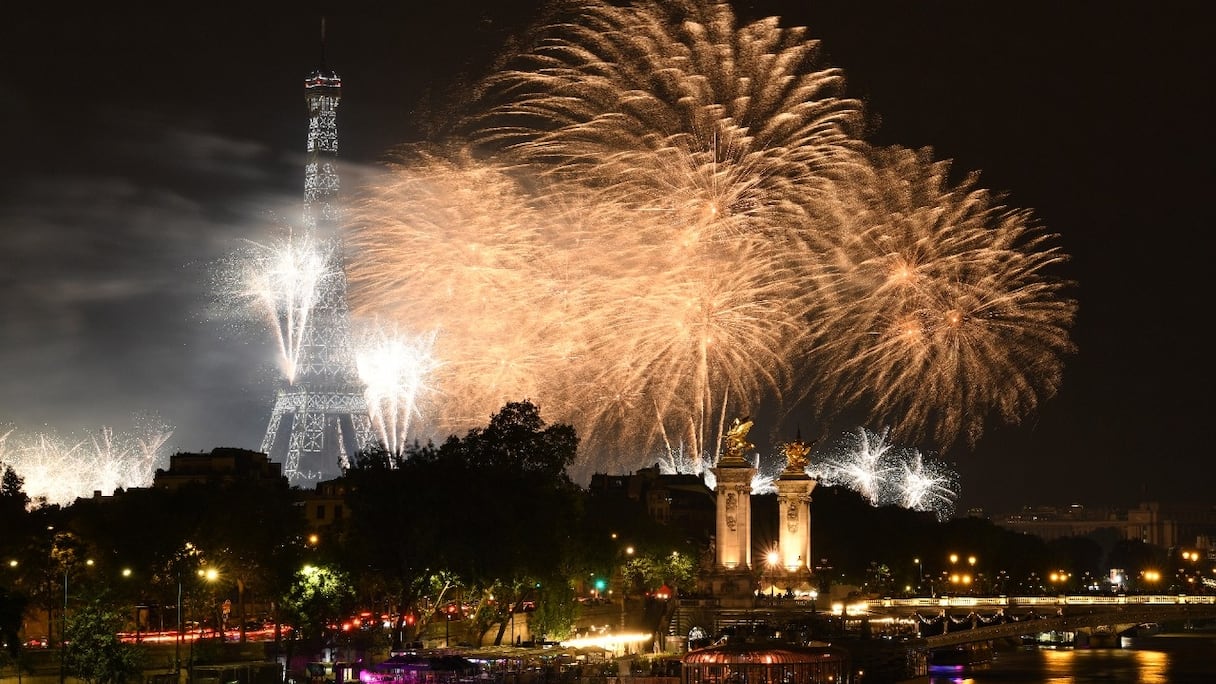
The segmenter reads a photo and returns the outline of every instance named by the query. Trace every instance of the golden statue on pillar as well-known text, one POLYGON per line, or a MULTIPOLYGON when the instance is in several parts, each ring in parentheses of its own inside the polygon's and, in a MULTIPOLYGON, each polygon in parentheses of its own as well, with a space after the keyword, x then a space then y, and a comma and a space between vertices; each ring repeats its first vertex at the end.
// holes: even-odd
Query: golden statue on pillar
POLYGON ((796 439, 795 441, 784 444, 784 453, 787 459, 786 472, 804 472, 809 462, 809 454, 812 447, 800 439, 796 439))
POLYGON ((753 449, 754 445, 747 441, 746 436, 753 424, 749 416, 742 419, 735 418, 732 425, 727 431, 724 437, 725 445, 725 452, 722 459, 731 459, 744 460, 744 453, 753 449))

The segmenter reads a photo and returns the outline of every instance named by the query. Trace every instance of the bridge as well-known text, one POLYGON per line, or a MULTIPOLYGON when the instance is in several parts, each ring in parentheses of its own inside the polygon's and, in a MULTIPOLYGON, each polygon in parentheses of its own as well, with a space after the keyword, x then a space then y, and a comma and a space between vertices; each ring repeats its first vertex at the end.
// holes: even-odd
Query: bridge
POLYGON ((1119 647, 1118 636, 1139 625, 1216 619, 1216 596, 1162 595, 1063 595, 1053 596, 976 597, 971 596, 887 598, 821 606, 807 600, 759 596, 735 598, 680 598, 670 610, 664 633, 671 637, 687 637, 695 627, 709 637, 731 632, 748 633, 763 627, 786 638, 824 640, 844 646, 867 672, 887 675, 893 680, 924 676, 933 653, 961 649, 990 649, 992 642, 1048 634, 1088 634, 1092 643, 1119 647))
POLYGON ((935 649, 975 642, 1053 632, 1100 632, 1116 635, 1139 625, 1216 619, 1216 595, 1060 595, 1056 596, 967 596, 865 599, 848 604, 837 603, 820 608, 806 600, 756 596, 746 605, 712 598, 682 599, 673 612, 666 633, 676 636, 686 636, 693 627, 700 627, 711 634, 722 633, 726 628, 767 624, 775 627, 799 621, 827 620, 836 622, 845 632, 867 631, 918 640, 918 648, 935 649))
POLYGON ((1051 632, 1101 632, 1116 635, 1142 624, 1179 623, 1216 618, 1216 596, 1155 595, 1106 596, 1102 595, 1062 595, 1056 596, 996 597, 962 597, 883 599, 864 602, 864 615, 893 620, 914 620, 927 648, 933 649, 981 641, 1051 632))

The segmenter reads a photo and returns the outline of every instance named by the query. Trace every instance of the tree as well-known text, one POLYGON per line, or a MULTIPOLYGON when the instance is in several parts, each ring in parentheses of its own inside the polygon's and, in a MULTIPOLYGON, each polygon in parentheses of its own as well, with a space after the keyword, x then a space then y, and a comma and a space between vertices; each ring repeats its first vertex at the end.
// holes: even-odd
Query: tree
POLYGON ((413 610, 430 591, 433 577, 444 567, 434 555, 451 532, 447 515, 456 497, 448 483, 460 476, 449 472, 437 455, 439 448, 430 443, 424 446, 415 444, 404 459, 392 457, 380 446, 360 452, 345 475, 350 513, 335 528, 343 550, 336 558, 359 582, 363 600, 377 606, 382 600, 397 617, 392 636, 393 647, 401 647, 407 627, 420 630, 430 618, 430 613, 413 610), (417 624, 407 624, 407 616, 418 617, 417 624), (377 591, 384 593, 379 597, 367 594, 377 591), (391 537, 393 543, 385 543, 385 536, 391 537))
POLYGON ((19 632, 22 626, 24 611, 27 604, 27 598, 0 585, 0 645, 7 646, 0 655, 10 657, 15 661, 19 655, 19 632))
POLYGON ((142 653, 135 645, 122 643, 117 635, 123 628, 124 616, 108 606, 100 594, 75 610, 67 622, 66 639, 68 643, 64 655, 64 671, 91 684, 120 684, 130 681, 139 681, 143 671, 142 653))
POLYGON ((294 496, 285 479, 267 482, 238 480, 231 482, 200 484, 197 493, 201 524, 192 537, 200 547, 206 549, 209 561, 222 569, 220 589, 233 589, 226 597, 234 601, 234 619, 239 628, 241 642, 246 640, 247 604, 252 595, 268 601, 286 591, 287 583, 279 580, 281 569, 288 566, 294 569, 300 567, 300 553, 303 547, 304 519, 293 504, 294 496), (249 525, 254 519, 259 524, 249 525))
POLYGON ((297 574, 296 579, 283 603, 284 609, 295 628, 294 636, 310 648, 316 649, 333 636, 330 632, 330 627, 338 623, 353 608, 352 603, 353 594, 350 588, 351 584, 347 575, 336 568, 325 566, 307 566, 297 574))
POLYGON ((504 468, 539 474, 554 479, 566 479, 566 468, 573 463, 577 454, 578 439, 572 426, 561 424, 547 426, 541 418, 539 408, 529 401, 508 403, 491 419, 487 428, 470 430, 464 441, 471 465, 478 468, 504 468))
POLYGON ((565 581, 549 585, 542 585, 535 611, 529 617, 529 626, 534 636, 544 639, 557 640, 568 637, 574 624, 578 605, 571 587, 565 581))
MULTIPOLYGON (((404 627, 403 620, 424 594, 438 604, 444 599, 433 588, 459 586, 467 601, 479 606, 475 624, 500 626, 495 643, 500 642, 513 612, 521 609, 523 601, 536 597, 530 587, 563 583, 572 572, 581 515, 580 492, 564 472, 576 456, 578 440, 571 426, 546 426, 536 406, 528 402, 507 403, 485 428, 472 429, 462 438, 453 435, 440 445, 412 446, 402 458, 390 458, 380 450, 361 454, 347 473, 351 514, 344 527, 347 538, 343 562, 361 575, 369 569, 383 575, 381 584, 399 592, 399 633, 404 627), (393 543, 383 543, 387 534, 393 543)), ((421 610, 419 629, 431 615, 421 610)))
POLYGON ((0 557, 11 559, 22 555, 29 542, 29 537, 32 530, 32 516, 27 510, 29 498, 22 489, 23 481, 13 469, 0 462, 0 530, 4 531, 0 536, 0 557))
POLYGON ((23 491, 24 479, 10 466, 4 466, 3 473, 0 477, 0 504, 5 514, 11 512, 24 512, 30 501, 29 496, 23 491))

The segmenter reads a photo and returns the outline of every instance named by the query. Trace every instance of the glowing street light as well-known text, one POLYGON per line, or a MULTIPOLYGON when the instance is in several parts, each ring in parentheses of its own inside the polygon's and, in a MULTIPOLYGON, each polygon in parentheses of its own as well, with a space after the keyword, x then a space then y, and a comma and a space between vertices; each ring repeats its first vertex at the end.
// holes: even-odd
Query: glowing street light
POLYGON ((1160 580, 1161 576, 1158 570, 1146 570, 1141 573, 1142 578, 1146 583, 1156 585, 1160 580))
MULTIPOLYGON (((69 595, 69 572, 72 565, 65 563, 63 569, 63 582, 64 596, 63 611, 61 619, 60 647, 60 656, 59 679, 61 684, 65 682, 66 675, 65 671, 66 641, 66 618, 68 609, 69 595)), ((84 563, 86 567, 91 567, 95 564, 93 559, 87 559, 84 563)))
POLYGON ((780 556, 777 550, 770 550, 766 555, 766 565, 769 572, 770 580, 770 598, 775 598, 775 570, 778 566, 780 562, 780 556))
POLYGON ((949 580, 952 585, 970 588, 973 578, 972 573, 977 560, 976 556, 971 555, 966 559, 969 566, 972 570, 971 572, 959 572, 955 570, 955 566, 959 563, 960 557, 958 553, 952 553, 948 556, 951 566, 949 580))
POLYGON ((1062 591, 1060 585, 1066 584, 1071 575, 1067 572, 1063 570, 1054 570, 1047 576, 1056 592, 1062 591))

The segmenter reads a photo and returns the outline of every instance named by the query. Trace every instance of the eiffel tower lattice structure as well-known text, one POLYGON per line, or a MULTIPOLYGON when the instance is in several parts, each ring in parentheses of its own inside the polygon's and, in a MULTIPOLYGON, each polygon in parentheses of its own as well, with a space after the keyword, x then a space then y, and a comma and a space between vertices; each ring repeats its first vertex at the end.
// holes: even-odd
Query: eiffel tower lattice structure
POLYGON ((326 68, 323 64, 304 81, 309 118, 303 228, 325 248, 327 278, 312 309, 300 341, 298 360, 291 379, 279 389, 261 448, 270 460, 282 463, 284 474, 294 486, 339 477, 352 456, 375 439, 362 385, 355 371, 340 230, 340 211, 338 205, 339 178, 336 166, 338 144, 336 115, 342 83, 336 73, 326 68))

